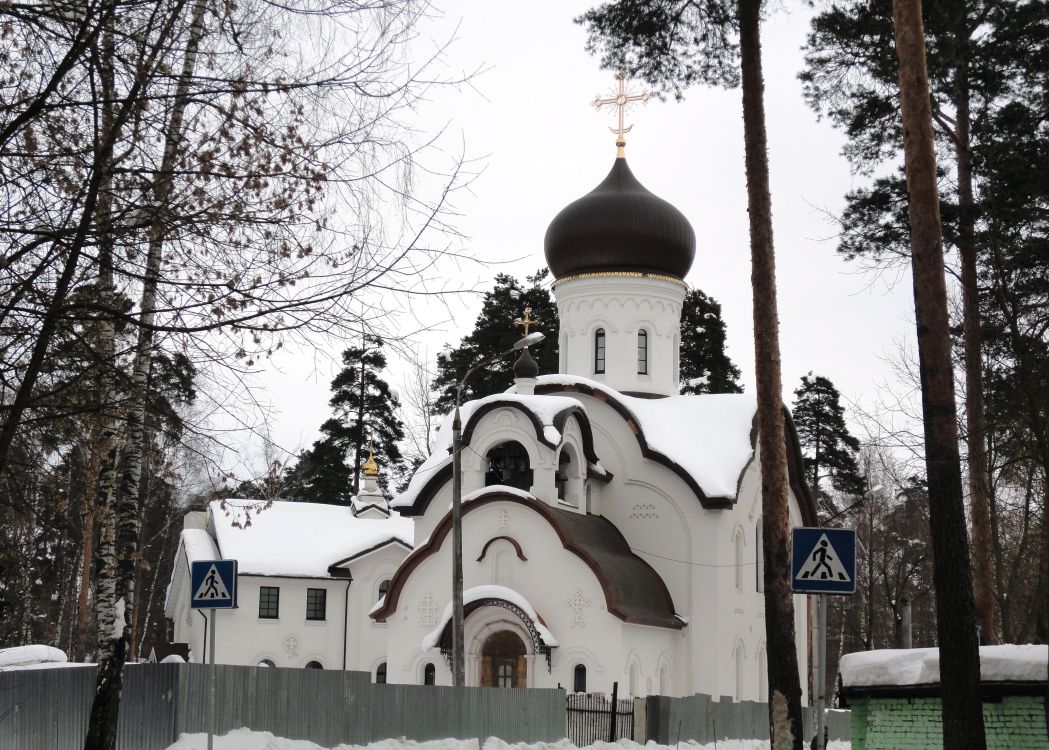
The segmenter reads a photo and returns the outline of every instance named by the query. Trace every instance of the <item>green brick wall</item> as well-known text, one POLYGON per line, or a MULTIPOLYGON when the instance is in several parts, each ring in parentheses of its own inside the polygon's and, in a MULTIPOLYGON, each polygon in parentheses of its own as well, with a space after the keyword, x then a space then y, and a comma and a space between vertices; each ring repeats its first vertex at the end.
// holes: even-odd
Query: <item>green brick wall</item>
MULTIPOLYGON (((938 698, 858 698, 850 700, 852 712, 852 750, 939 750, 943 747, 940 702, 938 698)), ((988 750, 1049 750, 1041 698, 1030 696, 1004 697, 1000 702, 986 702, 983 708, 988 750)))

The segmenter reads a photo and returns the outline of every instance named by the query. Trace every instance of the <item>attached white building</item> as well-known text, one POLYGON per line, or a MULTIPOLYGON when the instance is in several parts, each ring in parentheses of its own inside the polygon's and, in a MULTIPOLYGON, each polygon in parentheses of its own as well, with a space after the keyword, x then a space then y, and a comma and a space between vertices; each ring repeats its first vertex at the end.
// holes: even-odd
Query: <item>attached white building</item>
MULTIPOLYGON (((545 245, 560 316, 560 373, 541 375, 527 351, 514 366, 516 381, 507 392, 463 404, 463 536, 467 684, 608 691, 619 681, 621 694, 726 695, 741 699, 765 699, 765 632, 761 572, 761 502, 753 395, 679 395, 680 314, 696 242, 685 216, 639 184, 621 156, 598 188, 564 209, 548 228, 545 245)), ((326 667, 366 669, 387 682, 449 684, 451 572, 451 428, 446 419, 433 454, 417 471, 408 489, 389 504, 402 518, 368 521, 343 508, 278 503, 253 517, 249 530, 232 529, 213 505, 207 531, 187 530, 169 602, 178 640, 191 618, 182 606, 186 576, 183 558, 219 552, 241 560, 241 609, 219 625, 218 648, 230 661, 301 666, 313 658, 326 667), (280 587, 287 603, 276 624, 259 615, 261 587, 280 587), (305 617, 310 589, 324 589, 330 613, 320 626, 305 617), (390 530, 361 543, 363 523, 390 530)), ((801 476, 799 447, 788 421, 791 520, 796 526, 815 522, 812 503, 801 476)), ((797 648, 804 675, 809 624, 806 598, 795 598, 797 648)), ((193 626, 193 654, 199 654, 201 625, 193 626)))

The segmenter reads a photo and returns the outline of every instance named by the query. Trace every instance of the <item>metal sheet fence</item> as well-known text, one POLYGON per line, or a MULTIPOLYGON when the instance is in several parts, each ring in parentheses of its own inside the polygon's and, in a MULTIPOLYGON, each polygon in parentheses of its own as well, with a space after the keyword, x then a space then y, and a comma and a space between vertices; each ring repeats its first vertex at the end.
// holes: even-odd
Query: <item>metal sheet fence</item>
MULTIPOLYGON (((702 694, 681 698, 673 698, 662 696, 650 696, 645 699, 646 739, 662 744, 672 745, 682 740, 693 740, 700 743, 709 743, 726 738, 739 739, 769 739, 768 704, 761 702, 735 702, 726 695, 717 700, 702 694)), ((830 739, 849 740, 851 735, 849 711, 829 711, 827 724, 830 739)), ((811 739, 816 732, 812 709, 804 708, 804 724, 805 740, 811 739)))
MULTIPOLYGON (((360 744, 395 736, 421 741, 448 737, 484 739, 492 735, 514 742, 552 741, 565 737, 565 698, 562 690, 461 688, 371 684, 367 673, 244 667, 216 665, 213 684, 206 665, 148 664, 127 668, 118 729, 120 750, 163 750, 183 732, 203 732, 210 728, 218 734, 243 726, 295 739, 306 739, 328 748, 341 743, 360 744), (215 712, 209 717, 207 698, 213 691, 215 712)), ((94 688, 95 672, 90 667, 0 672, 0 747, 22 750, 74 750, 82 746, 94 688)))

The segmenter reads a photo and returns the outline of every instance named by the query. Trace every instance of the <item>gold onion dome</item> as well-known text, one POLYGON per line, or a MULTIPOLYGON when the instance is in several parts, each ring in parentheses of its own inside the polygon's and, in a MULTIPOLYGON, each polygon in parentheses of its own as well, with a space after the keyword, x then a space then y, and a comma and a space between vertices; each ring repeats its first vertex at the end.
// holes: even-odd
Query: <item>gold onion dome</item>
POLYGON ((363 472, 365 476, 374 477, 378 475, 379 471, 379 467, 374 458, 372 449, 370 447, 368 458, 363 467, 363 472))

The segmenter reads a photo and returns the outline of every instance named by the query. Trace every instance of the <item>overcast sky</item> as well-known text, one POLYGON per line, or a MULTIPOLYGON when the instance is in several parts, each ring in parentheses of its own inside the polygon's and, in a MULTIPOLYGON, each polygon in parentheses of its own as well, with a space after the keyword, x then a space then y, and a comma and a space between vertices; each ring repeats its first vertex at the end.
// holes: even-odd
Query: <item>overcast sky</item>
MULTIPOLYGON (((441 144, 451 153, 464 146, 469 156, 482 158, 483 173, 455 201, 465 251, 492 264, 486 269, 472 269, 484 291, 497 271, 524 277, 545 265, 542 237, 558 210, 595 187, 611 168, 615 154, 612 112, 597 112, 589 102, 614 90, 614 78, 584 51, 584 29, 572 21, 592 3, 546 0, 530 3, 437 0, 445 16, 428 21, 419 42, 420 55, 439 39, 455 36, 446 58, 448 73, 485 67, 470 89, 441 91, 421 114, 417 126, 446 130, 441 144)), ((763 26, 764 60, 785 401, 810 370, 830 378, 848 399, 871 402, 878 385, 892 378, 884 357, 912 338, 910 278, 876 279, 836 256, 833 225, 826 216, 840 211, 845 193, 864 179, 854 177, 840 154, 843 138, 805 106, 797 79, 810 12, 792 4, 790 12, 779 10, 763 26)), ((740 90, 695 89, 681 102, 652 100, 630 112, 627 157, 634 174, 648 189, 677 206, 689 218, 697 235, 697 255, 687 281, 720 301, 728 330, 728 353, 742 371, 746 390, 753 391, 752 316, 740 90)), ((310 444, 328 413, 328 385, 335 368, 330 359, 300 349, 271 364, 260 378, 274 409, 271 431, 276 444, 291 450, 310 444)), ((480 297, 456 305, 454 317, 420 342, 431 356, 469 331, 480 307, 480 297)), ((397 386, 401 375, 393 373, 389 379, 397 386)))

